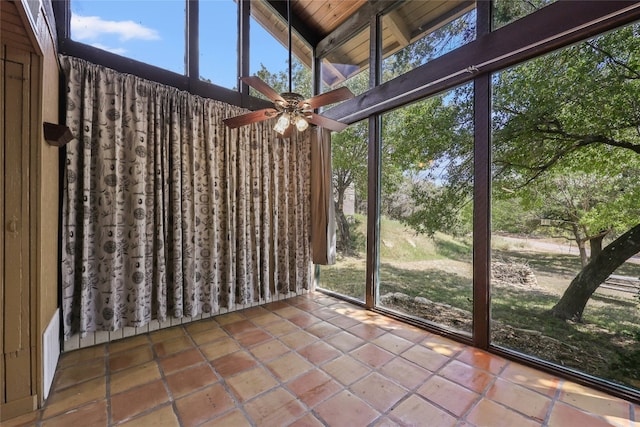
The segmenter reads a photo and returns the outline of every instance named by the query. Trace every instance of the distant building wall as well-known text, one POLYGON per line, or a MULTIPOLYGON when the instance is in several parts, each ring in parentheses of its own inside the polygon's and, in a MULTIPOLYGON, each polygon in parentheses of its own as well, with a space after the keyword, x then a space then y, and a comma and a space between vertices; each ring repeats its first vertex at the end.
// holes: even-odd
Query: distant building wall
POLYGON ((344 203, 344 212, 345 216, 351 216, 355 214, 355 190, 353 185, 351 185, 345 190, 344 203))

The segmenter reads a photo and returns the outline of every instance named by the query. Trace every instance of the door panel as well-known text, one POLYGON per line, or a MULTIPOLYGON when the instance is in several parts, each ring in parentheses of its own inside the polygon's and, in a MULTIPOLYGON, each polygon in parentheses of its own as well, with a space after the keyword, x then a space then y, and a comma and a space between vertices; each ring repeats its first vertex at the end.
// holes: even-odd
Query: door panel
POLYGON ((32 355, 30 331, 30 312, 29 225, 29 142, 30 108, 29 101, 30 93, 29 70, 30 54, 7 50, 2 62, 2 95, 3 109, 2 126, 3 140, 1 157, 4 171, 2 182, 2 252, 3 256, 1 292, 2 320, 2 367, 0 371, 5 386, 2 391, 3 412, 10 412, 17 405, 21 407, 33 400, 32 355))

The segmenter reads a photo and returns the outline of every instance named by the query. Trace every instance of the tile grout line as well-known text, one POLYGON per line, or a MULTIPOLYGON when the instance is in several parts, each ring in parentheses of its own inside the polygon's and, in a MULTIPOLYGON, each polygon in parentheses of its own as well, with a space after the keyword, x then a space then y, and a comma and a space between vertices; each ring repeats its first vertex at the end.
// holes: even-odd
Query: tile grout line
POLYGON ((564 379, 559 379, 555 392, 548 409, 545 418, 543 426, 547 426, 550 421, 550 419, 552 412, 560 398, 562 387, 565 381, 564 379))
MULTIPOLYGON (((498 380, 502 374, 506 369, 512 362, 507 362, 496 374, 492 374, 494 378, 485 388, 481 394, 480 392, 476 401, 469 407, 465 413, 461 414, 458 420, 463 420, 470 423, 466 418, 470 415, 474 408, 478 406, 483 399, 487 399, 497 404, 501 403, 487 397, 488 392, 498 380)), ((501 404, 502 406, 508 409, 514 409, 501 404)))
MULTIPOLYGON (((413 395, 418 388, 424 384, 424 382, 418 384, 412 388, 407 387, 403 384, 399 383, 395 378, 390 378, 379 371, 385 366, 397 358, 401 358, 411 364, 416 364, 400 355, 419 344, 408 340, 405 340, 412 344, 400 353, 395 353, 373 342, 376 339, 388 335, 403 339, 405 339, 394 334, 391 329, 386 329, 377 325, 366 323, 359 319, 357 323, 346 328, 330 322, 330 319, 337 317, 339 315, 351 318, 349 315, 339 314, 325 320, 321 320, 338 327, 340 331, 330 335, 328 337, 334 336, 342 332, 348 333, 363 341, 363 342, 347 351, 331 346, 345 356, 349 356, 367 368, 368 372, 348 385, 344 385, 329 373, 322 369, 323 366, 338 358, 338 357, 328 360, 320 365, 315 366, 343 387, 342 390, 350 393, 359 399, 379 415, 368 425, 373 426, 389 415, 393 409, 413 395), (379 375, 407 392, 405 392, 404 396, 384 411, 380 411, 372 406, 368 401, 360 397, 351 387, 374 373, 379 375), (391 359, 384 363, 377 368, 361 362, 354 357, 351 353, 356 350, 363 347, 368 344, 374 345, 378 349, 392 355, 391 359), (372 339, 366 339, 353 333, 348 329, 362 324, 381 329, 383 333, 372 339)), ((338 391, 315 405, 317 406, 323 402, 327 401, 339 393, 338 391)), ((325 342, 329 338, 325 337, 319 337, 321 342, 325 342)), ((421 367, 432 374, 428 378, 433 375, 428 369, 421 367)), ((314 415, 321 418, 319 415, 314 415)))
MULTIPOLYGON (((204 360, 203 364, 207 365, 216 377, 217 381, 234 402, 234 407, 202 422, 201 424, 207 423, 209 421, 214 418, 219 418, 231 413, 235 409, 240 409, 240 404, 231 391, 223 378, 212 365, 211 362, 202 351, 200 345, 196 343, 190 332, 185 326, 184 331, 188 338, 193 344, 204 360)), ((171 393, 172 406, 181 426, 184 425, 177 409, 177 400, 186 398, 206 389, 217 383, 212 384, 208 384, 197 389, 193 389, 177 399, 174 399, 171 393)), ((227 334, 229 333, 216 321, 214 317, 210 317, 218 326, 221 329, 227 334)), ((224 314, 236 313, 240 315, 244 309, 236 310, 224 314)), ((178 373, 192 368, 193 366, 172 373, 171 375, 178 374, 178 373)), ((226 337, 220 337, 212 341, 203 344, 210 344, 226 337)), ((231 338, 228 334, 226 338, 231 338)))
MULTIPOLYGON (((189 337, 196 347, 199 353, 216 376, 220 384, 232 400, 234 403, 234 407, 215 416, 214 418, 221 418, 231 413, 236 409, 240 411, 248 422, 254 427, 256 426, 246 412, 244 405, 235 395, 226 381, 226 378, 222 377, 212 364, 213 361, 208 359, 201 349, 199 344, 197 344, 191 335, 190 331, 186 330, 189 337)), ((234 337, 231 337, 227 331, 216 321, 220 329, 224 330, 228 337, 233 339, 237 343, 234 337)), ((202 423, 210 422, 211 418, 202 423)), ((211 341, 215 342, 223 337, 211 341)), ((242 310, 237 312, 241 315, 242 310)))
MULTIPOLYGON (((121 372, 127 369, 133 368, 153 361, 157 365, 161 375, 161 380, 163 376, 160 365, 159 365, 156 353, 154 349, 154 344, 149 337, 151 333, 147 332, 133 337, 146 336, 146 343, 122 350, 116 353, 116 354, 133 350, 140 347, 146 346, 151 352, 153 356, 151 360, 142 362, 135 365, 119 369, 118 372, 121 372)), ((113 416, 111 413, 111 418, 108 425, 111 426, 119 425, 145 416, 166 405, 165 403, 147 409, 123 419, 116 423, 113 420, 113 416)), ((130 388, 123 390, 115 394, 117 395, 122 394, 135 389, 140 388, 152 383, 154 381, 152 380, 145 383, 136 385, 130 388)), ((109 406, 111 409, 111 396, 109 396, 109 406)), ((109 352, 109 359, 111 355, 111 352, 109 352)), ((171 398, 170 393, 169 396, 171 398)))
MULTIPOLYGON (((165 373, 161 363, 161 358, 156 350, 155 345, 151 340, 151 334, 149 334, 148 339, 150 342, 151 350, 154 355, 154 361, 156 361, 157 366, 160 373, 162 383, 169 399, 169 405, 166 406, 171 406, 173 412, 180 426, 184 425, 183 424, 179 411, 177 409, 176 400, 174 397, 170 387, 169 387, 165 373)), ((145 411, 141 414, 137 414, 130 419, 134 419, 148 414, 159 408, 164 406, 166 404, 162 404, 156 406, 150 410, 145 411)), ((187 333, 186 329, 182 324, 178 326, 183 330, 183 333, 187 333)), ((172 338, 177 340, 179 338, 172 338)))
MULTIPOLYGON (((326 375, 340 387, 339 391, 328 396, 314 405, 316 407, 334 397, 341 392, 346 391, 357 397, 358 396, 351 390, 350 385, 345 385, 321 367, 337 359, 342 356, 337 356, 320 364, 311 362, 307 358, 300 354, 300 350, 306 348, 319 342, 324 342, 329 338, 342 332, 346 332, 364 341, 355 347, 349 350, 349 352, 353 351, 365 345, 367 341, 349 331, 345 328, 341 326, 333 324, 329 320, 338 316, 343 315, 339 313, 333 316, 324 319, 314 315, 313 312, 329 306, 323 305, 315 310, 304 312, 319 319, 319 321, 306 327, 300 326, 294 323, 288 318, 281 317, 299 330, 274 338, 279 341, 290 350, 289 353, 294 353, 312 365, 314 369, 317 369, 326 375), (280 339, 281 338, 298 332, 303 332, 311 335, 315 338, 313 342, 297 348, 292 348, 280 339), (333 333, 321 337, 309 332, 308 329, 313 326, 323 322, 335 326, 338 330, 333 333)), ((301 415, 298 420, 303 418, 309 413, 326 426, 328 426, 327 422, 315 411, 314 407, 310 407, 304 402, 301 403, 307 408, 307 412, 301 415)), ((307 371, 295 377, 289 378, 285 383, 276 377, 276 379, 284 389, 295 396, 287 385, 292 382, 310 372, 307 371)), ((367 402, 358 397, 366 405, 380 415, 374 421, 381 419, 382 413, 373 407, 367 402)), ((343 356, 353 357, 347 352, 341 349, 331 346, 343 356)), ((369 370, 368 375, 375 370, 362 363, 369 370)), ((268 366, 264 366, 267 370, 271 371, 268 366)), ((360 381, 360 377, 352 383, 360 381)), ((252 397, 252 401, 260 395, 252 397)), ((365 374, 362 378, 367 377, 365 374)), ((272 360, 277 360, 277 357, 272 360)), ((263 327, 256 325, 261 328, 263 327)))

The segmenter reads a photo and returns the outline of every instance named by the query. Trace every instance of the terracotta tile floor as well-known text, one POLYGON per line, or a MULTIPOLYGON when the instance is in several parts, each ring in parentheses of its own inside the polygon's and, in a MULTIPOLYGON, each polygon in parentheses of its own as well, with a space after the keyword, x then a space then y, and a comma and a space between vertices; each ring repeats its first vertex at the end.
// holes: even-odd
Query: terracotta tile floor
POLYGON ((144 335, 70 352, 61 357, 50 397, 41 410, 7 422, 3 426, 33 425, 38 426, 375 426, 488 426, 492 427, 549 426, 640 426, 640 407, 630 403, 466 346, 318 293, 310 294, 144 335))

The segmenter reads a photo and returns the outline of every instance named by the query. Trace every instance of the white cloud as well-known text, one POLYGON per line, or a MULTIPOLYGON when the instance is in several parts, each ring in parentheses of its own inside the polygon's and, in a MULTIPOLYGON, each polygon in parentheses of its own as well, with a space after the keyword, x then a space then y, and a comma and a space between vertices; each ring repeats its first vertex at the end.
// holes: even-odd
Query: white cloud
POLYGON ((91 46, 110 52, 116 54, 121 55, 126 54, 127 50, 123 48, 112 48, 107 46, 100 43, 92 43, 91 46))
POLYGON ((71 31, 74 39, 81 41, 95 39, 104 34, 110 34, 119 36, 119 41, 124 41, 132 39, 153 40, 159 40, 160 36, 157 31, 134 22, 130 20, 124 21, 115 21, 105 20, 98 16, 84 16, 73 14, 71 20, 71 31))

